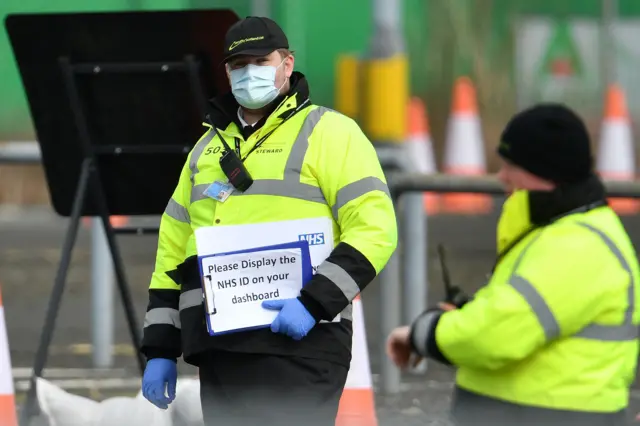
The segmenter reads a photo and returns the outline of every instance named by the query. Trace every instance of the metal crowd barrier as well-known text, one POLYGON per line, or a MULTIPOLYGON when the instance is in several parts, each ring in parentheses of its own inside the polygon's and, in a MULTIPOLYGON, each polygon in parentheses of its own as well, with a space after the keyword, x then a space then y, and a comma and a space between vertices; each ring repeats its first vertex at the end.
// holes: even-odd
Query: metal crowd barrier
POLYGON ((36 164, 41 164, 41 157, 39 147, 36 142, 11 142, 6 144, 0 144, 0 165, 7 164, 23 165, 36 164))

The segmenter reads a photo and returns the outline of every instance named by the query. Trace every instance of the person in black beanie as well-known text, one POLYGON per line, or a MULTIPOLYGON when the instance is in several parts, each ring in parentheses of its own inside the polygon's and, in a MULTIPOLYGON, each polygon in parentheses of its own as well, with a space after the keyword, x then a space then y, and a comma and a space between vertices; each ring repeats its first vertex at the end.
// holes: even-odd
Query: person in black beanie
POLYGON ((514 115, 503 131, 498 151, 503 163, 498 175, 508 193, 497 228, 497 259, 489 283, 463 305, 441 304, 424 312, 411 325, 397 328, 390 335, 387 342, 387 355, 401 368, 407 367, 415 357, 426 357, 457 368, 456 385, 451 417, 458 426, 569 425, 592 426, 616 426, 624 424, 630 386, 634 382, 639 347, 638 336, 639 309, 636 303, 640 270, 633 246, 617 215, 607 204, 604 186, 594 171, 589 136, 583 121, 570 109, 560 104, 540 104, 514 115))

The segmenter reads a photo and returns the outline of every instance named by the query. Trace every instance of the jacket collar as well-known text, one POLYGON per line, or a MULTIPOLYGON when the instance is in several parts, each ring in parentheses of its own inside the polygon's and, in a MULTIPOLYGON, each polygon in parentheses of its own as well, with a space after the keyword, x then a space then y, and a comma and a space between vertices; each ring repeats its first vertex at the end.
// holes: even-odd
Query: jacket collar
POLYGON ((248 126, 244 131, 237 115, 239 105, 231 92, 209 100, 205 117, 205 125, 214 126, 222 132, 230 133, 234 137, 241 135, 245 140, 253 133, 265 134, 279 125, 282 121, 295 112, 298 107, 309 105, 309 87, 305 76, 300 72, 294 71, 290 78, 290 89, 286 94, 280 95, 267 106, 268 113, 253 126, 248 126))
POLYGON ((585 181, 569 185, 561 185, 552 191, 526 191, 522 190, 516 191, 508 197, 504 204, 497 228, 497 250, 499 258, 503 257, 509 250, 535 229, 548 225, 562 218, 575 213, 583 213, 595 208, 607 205, 605 188, 601 180, 594 174, 585 181))

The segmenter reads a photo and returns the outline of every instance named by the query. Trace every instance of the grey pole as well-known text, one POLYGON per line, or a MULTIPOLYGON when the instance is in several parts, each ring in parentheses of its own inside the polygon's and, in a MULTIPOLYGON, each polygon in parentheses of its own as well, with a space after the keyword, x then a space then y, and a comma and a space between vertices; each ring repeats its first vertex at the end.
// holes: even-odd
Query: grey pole
POLYGON ((397 53, 404 52, 405 48, 401 28, 401 0, 373 0, 373 8, 374 30, 370 51, 371 58, 385 58, 397 53))
MULTIPOLYGON (((428 287, 427 278, 427 223, 424 211, 423 193, 410 193, 405 195, 402 211, 403 219, 401 223, 403 266, 403 284, 404 293, 403 316, 402 320, 406 324, 411 324, 427 307, 427 291, 428 287)), ((422 374, 426 372, 427 361, 423 361, 417 367, 412 369, 412 373, 422 374)))
MULTIPOLYGON (((402 314, 402 321, 406 324, 411 324, 427 307, 428 284, 427 269, 428 260, 427 219, 424 208, 424 197, 422 192, 406 193, 403 197, 403 204, 399 212, 402 217, 400 224, 400 231, 402 238, 402 278, 404 294, 404 300, 402 314)), ((416 163, 405 150, 405 170, 411 173, 418 173, 418 168, 416 163)), ((410 373, 425 374, 427 364, 426 359, 416 367, 411 369, 410 373)))
MULTIPOLYGON (((386 338, 393 329, 401 325, 401 288, 402 282, 400 261, 400 253, 413 249, 406 243, 402 241, 398 243, 398 249, 392 256, 380 275, 381 304, 380 308, 381 322, 381 369, 380 376, 382 393, 389 394, 399 393, 400 388, 401 375, 399 370, 391 361, 386 354, 385 346, 386 338)), ((373 34, 368 55, 370 59, 383 60, 405 52, 404 43, 401 28, 401 0, 372 0, 373 14, 373 34)), ((404 155, 402 141, 394 141, 394 150, 399 158, 404 155)), ((378 135, 374 132, 370 135, 376 142, 387 142, 384 136, 378 135)), ((379 86, 373 86, 379 92, 368 94, 374 99, 378 99, 383 91, 379 86)), ((397 81, 376 83, 382 85, 387 85, 391 84, 395 87, 404 87, 397 81)), ((398 75, 397 80, 406 79, 406 75, 398 75)), ((410 210, 410 205, 406 205, 403 210, 410 210)), ((397 221, 402 222, 403 218, 401 214, 397 221)), ((399 123, 390 123, 390 128, 399 123)), ((402 170, 407 170, 405 165, 402 170)), ((368 118, 365 123, 372 119, 368 118)))
POLYGON ((270 17, 270 13, 271 9, 270 0, 252 0, 251 5, 251 12, 253 16, 270 17))
MULTIPOLYGON (((412 209, 410 205, 402 206, 398 204, 396 208, 399 229, 400 233, 398 247, 379 276, 380 294, 380 303, 379 310, 381 318, 380 323, 380 376, 380 388, 382 393, 387 394, 399 393, 400 389, 401 376, 400 371, 391 361, 386 354, 386 339, 393 329, 399 326, 402 319, 401 314, 402 302, 401 297, 402 279, 400 262, 409 260, 406 256, 400 256, 408 245, 404 239, 403 229, 405 229, 408 218, 405 212, 412 209)), ((383 169, 399 169, 405 172, 411 170, 411 164, 402 146, 393 145, 389 146, 379 146, 375 148, 383 169)), ((402 197, 405 201, 415 194, 406 194, 402 197)))
POLYGON ((93 366, 97 368, 108 368, 113 366, 114 315, 114 268, 103 225, 99 217, 91 219, 92 257, 91 283, 92 287, 91 314, 92 328, 92 346, 93 366))
POLYGON ((387 394, 394 394, 400 392, 400 384, 401 378, 400 371, 389 358, 386 353, 386 340, 391 331, 399 325, 400 319, 400 275, 399 254, 396 250, 379 276, 381 294, 379 311, 381 314, 381 319, 380 323, 381 327, 380 363, 381 367, 380 376, 380 388, 382 393, 387 394))

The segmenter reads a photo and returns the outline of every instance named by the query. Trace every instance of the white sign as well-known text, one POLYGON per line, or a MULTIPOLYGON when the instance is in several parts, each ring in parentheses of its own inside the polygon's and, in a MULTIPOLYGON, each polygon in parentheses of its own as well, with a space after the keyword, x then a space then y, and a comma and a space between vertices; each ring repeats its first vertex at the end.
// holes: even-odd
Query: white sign
POLYGON ((263 301, 298 297, 303 281, 303 258, 300 248, 285 248, 202 258, 202 271, 204 280, 207 309, 210 317, 210 325, 214 332, 218 333, 268 325, 272 323, 279 311, 266 310, 260 306, 263 301))
MULTIPOLYGON (((318 267, 331 253, 334 248, 334 220, 326 217, 285 221, 269 222, 254 224, 205 227, 195 229, 195 234, 198 256, 202 258, 223 253, 235 252, 249 250, 254 248, 286 244, 302 240, 306 240, 309 244, 309 252, 313 275, 318 267)), ((216 314, 211 314, 211 306, 208 306, 208 322, 213 324, 216 320, 216 314)), ((251 309, 260 310, 274 318, 273 312, 266 311, 256 303, 251 309)), ((286 297, 296 297, 299 293, 300 287, 298 286, 296 295, 286 297)), ((340 321, 340 314, 332 322, 340 321)), ((204 267, 202 275, 206 275, 204 267)), ((205 299, 210 298, 205 293, 205 299)), ((237 304, 233 306, 241 306, 237 304)))

